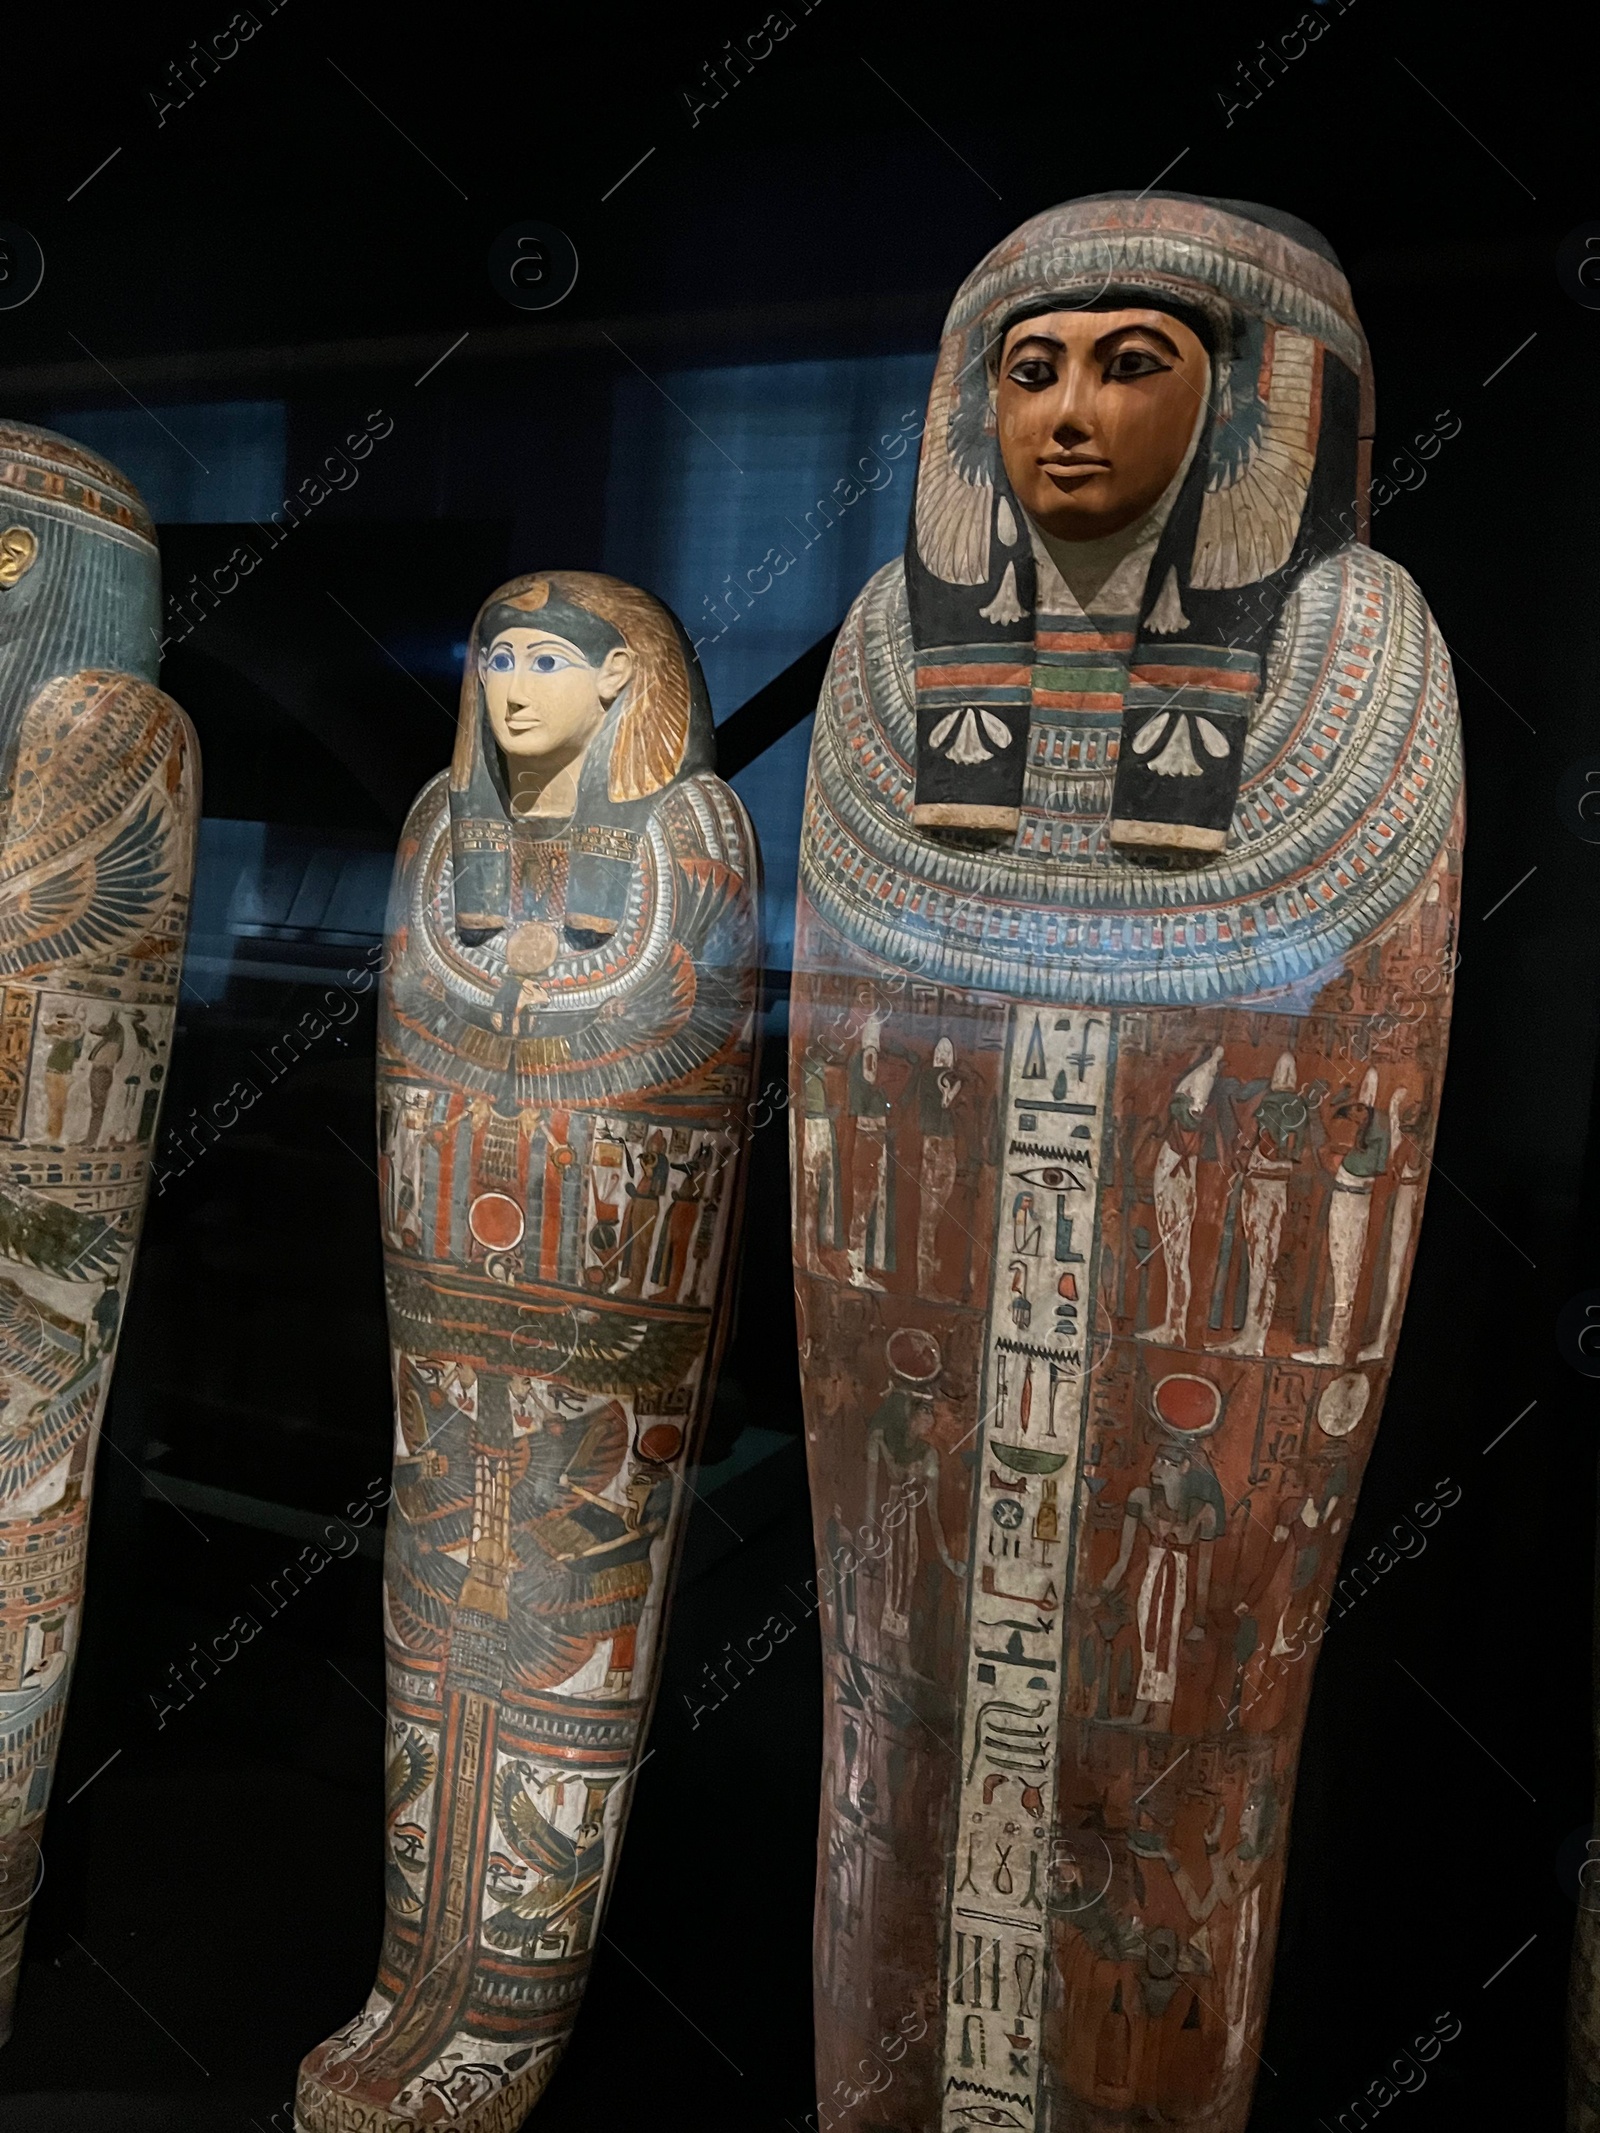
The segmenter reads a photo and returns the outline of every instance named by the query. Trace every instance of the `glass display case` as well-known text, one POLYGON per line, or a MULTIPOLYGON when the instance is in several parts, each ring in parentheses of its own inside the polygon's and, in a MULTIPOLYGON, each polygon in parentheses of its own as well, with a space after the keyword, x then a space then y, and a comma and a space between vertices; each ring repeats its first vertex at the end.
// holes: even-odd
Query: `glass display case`
MULTIPOLYGON (((748 809, 763 853, 765 918, 743 1238, 650 1734, 577 2035, 529 2124, 898 2133, 1013 2121, 907 2117, 892 2062, 860 2073, 853 2101, 817 2096, 811 2003, 824 1683, 801 1384, 824 1366, 794 1321, 790 1159, 807 1093, 789 1065, 802 811, 817 695, 849 603, 904 548, 941 318, 970 266, 1027 216, 1094 189, 1170 186, 1270 202, 1328 232, 1347 270, 1377 376, 1370 540, 1424 586, 1456 667, 1470 796, 1449 1075, 1428 1155, 1429 1206, 1378 1438, 1330 1604, 1306 1730, 1251 2126, 1560 2122, 1569 1946, 1595 1895, 1591 1671, 1600 1173, 1595 1169, 1600 751, 1587 676, 1597 442, 1583 391, 1600 319, 1586 264, 1600 228, 1578 171, 1580 73, 1537 27, 1373 19, 1341 0, 1291 23, 1080 23, 1050 34, 1030 68, 812 6, 749 21, 536 25, 526 58, 492 12, 468 7, 412 41, 278 7, 170 42, 148 21, 86 58, 61 23, 29 31, 93 126, 21 118, 0 219, 0 417, 50 428, 124 469, 160 536, 160 685, 192 719, 204 768, 189 936, 147 1208, 98 1463, 84 1619, 11 2039, 0 2053, 0 2121, 22 2133, 92 2126, 292 2129, 295 2067, 368 1991, 385 1916, 383 1549, 394 1440, 374 1089, 379 984, 395 852, 413 796, 449 763, 473 616, 489 588, 540 569, 597 570, 650 590, 681 617, 706 677, 723 773, 748 809), (539 308, 551 230, 576 247, 577 282, 539 308), (1039 79, 1044 122, 1015 109, 1039 79)), ((1157 1217, 1128 1246, 1161 1271, 1157 1217)))

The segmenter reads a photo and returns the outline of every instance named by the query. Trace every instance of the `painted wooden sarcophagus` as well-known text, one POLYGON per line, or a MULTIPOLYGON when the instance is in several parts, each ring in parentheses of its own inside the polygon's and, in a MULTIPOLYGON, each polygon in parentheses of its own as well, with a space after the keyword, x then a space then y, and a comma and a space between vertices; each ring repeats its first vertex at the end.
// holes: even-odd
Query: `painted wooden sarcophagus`
POLYGON ((543 2091, 576 2020, 640 1760, 699 1440, 724 1335, 740 1206, 758 976, 757 852, 740 802, 714 777, 710 711, 694 653, 672 616, 647 594, 602 575, 549 571, 502 587, 480 610, 468 654, 454 764, 421 794, 403 835, 392 896, 379 1032, 380 1185, 397 1424, 386 1561, 389 1746, 387 1920, 375 1989, 362 2012, 304 2062, 295 2109, 303 2133, 375 2133, 440 2125, 512 2133, 543 2091))
POLYGON ((1343 274, 1318 234, 1272 210, 1174 195, 1101 196, 1043 213, 994 250, 957 294, 937 356, 906 556, 872 579, 843 626, 817 717, 805 811, 792 1037, 796 1272, 828 1691, 815 1950, 820 2121, 870 2132, 1244 2126, 1265 2016, 1300 1737, 1329 1598, 1382 1405, 1420 1220, 1444 1065, 1461 847, 1459 737, 1448 656, 1416 587, 1364 541, 1370 366, 1343 274))

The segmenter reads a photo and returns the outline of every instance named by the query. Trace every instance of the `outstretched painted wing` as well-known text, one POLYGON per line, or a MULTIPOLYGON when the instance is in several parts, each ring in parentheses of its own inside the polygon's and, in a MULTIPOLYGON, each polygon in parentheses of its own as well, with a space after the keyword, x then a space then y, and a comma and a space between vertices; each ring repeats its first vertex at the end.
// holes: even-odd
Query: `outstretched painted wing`
POLYGON ((75 1450, 93 1425, 104 1384, 104 1365, 100 1361, 63 1391, 13 1423, 0 1420, 0 1500, 12 1499, 29 1489, 75 1450))
POLYGON ((585 1390, 619 1392, 676 1388, 704 1345, 704 1327, 692 1322, 617 1321, 598 1317, 583 1326, 566 1361, 558 1367, 561 1378, 585 1390))
POLYGON ((15 1181, 0 1185, 0 1255, 70 1280, 85 1280, 110 1274, 117 1267, 123 1241, 111 1223, 92 1211, 74 1209, 15 1181))
MULTIPOLYGON (((470 1300, 475 1326, 513 1338, 519 1363, 532 1373, 558 1379, 581 1391, 614 1393, 675 1389, 704 1347, 704 1325, 695 1318, 630 1317, 585 1306, 535 1305, 510 1297, 474 1295, 470 1300)), ((393 1262, 385 1273, 393 1322, 422 1350, 429 1338, 429 1319, 451 1293, 448 1283, 393 1262)))
POLYGON ((545 1818, 524 1786, 525 1766, 512 1764, 501 1769, 498 1780, 496 1805, 501 1827, 518 1854, 544 1880, 572 1874, 578 1853, 571 1839, 545 1818))
POLYGON ((48 1308, 12 1281, 0 1275, 0 1370, 9 1378, 19 1378, 52 1395, 66 1389, 82 1368, 86 1342, 86 1323, 48 1308))
POLYGON ((413 1729, 408 1728, 387 1768, 385 1793, 391 1819, 398 1815, 424 1792, 433 1781, 437 1771, 437 1760, 432 1746, 413 1729))
POLYGON ((164 810, 151 795, 97 847, 74 846, 45 857, 0 883, 0 971, 12 974, 85 956, 107 954, 144 933, 164 901, 171 879, 168 857, 168 821, 164 810))

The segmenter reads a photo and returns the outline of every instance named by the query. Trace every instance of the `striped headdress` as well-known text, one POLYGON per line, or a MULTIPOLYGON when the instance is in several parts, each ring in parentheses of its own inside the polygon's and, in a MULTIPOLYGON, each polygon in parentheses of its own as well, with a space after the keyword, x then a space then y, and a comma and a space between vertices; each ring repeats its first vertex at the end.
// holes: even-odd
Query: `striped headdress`
POLYGON ((1194 323, 1209 347, 1212 379, 1191 462, 1156 546, 1140 602, 1112 804, 1112 840, 1128 848, 1219 850, 1237 798, 1243 742, 1261 682, 1263 650, 1288 594, 1311 563, 1363 538, 1372 413, 1369 359, 1344 276, 1324 239, 1294 218, 1245 203, 1184 196, 1104 194, 1037 215, 994 250, 962 285, 945 322, 930 398, 905 562, 916 666, 916 824, 1010 834, 1019 819, 1036 669, 1036 571, 1028 527, 1004 470, 995 417, 999 356, 1009 324, 1041 309, 1169 308, 1194 323), (1156 774, 1179 752, 1188 775, 1156 774))

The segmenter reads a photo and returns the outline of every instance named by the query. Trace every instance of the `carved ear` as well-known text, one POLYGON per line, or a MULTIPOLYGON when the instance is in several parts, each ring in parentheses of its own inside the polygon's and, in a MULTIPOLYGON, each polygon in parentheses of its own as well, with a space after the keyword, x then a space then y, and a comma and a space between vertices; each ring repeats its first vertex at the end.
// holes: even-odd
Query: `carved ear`
POLYGON ((997 448, 985 429, 989 411, 986 366, 968 355, 971 335, 952 332, 942 342, 931 389, 916 491, 915 510, 917 553, 928 572, 948 584, 985 585, 991 575, 990 528, 994 486, 992 457, 997 448))

